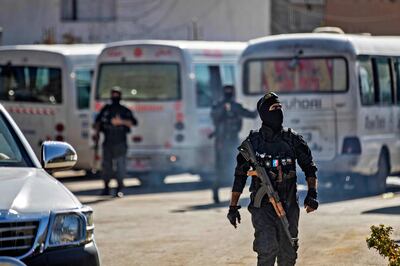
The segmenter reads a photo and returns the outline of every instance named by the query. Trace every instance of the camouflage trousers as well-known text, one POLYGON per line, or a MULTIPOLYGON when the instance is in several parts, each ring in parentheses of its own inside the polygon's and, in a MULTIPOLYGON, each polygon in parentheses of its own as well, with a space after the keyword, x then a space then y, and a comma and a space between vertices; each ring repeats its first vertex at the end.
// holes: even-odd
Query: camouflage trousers
MULTIPOLYGON (((264 205, 260 208, 256 208, 251 205, 248 207, 252 217, 252 223, 255 230, 254 236, 253 249, 258 255, 258 259, 257 266, 274 266, 276 260, 279 266, 284 266, 295 265, 297 257, 297 248, 293 248, 283 229, 283 227, 271 204, 264 205)), ((289 223, 289 230, 292 236, 297 238, 298 234, 299 208, 298 204, 294 204, 287 210, 287 216, 289 223)))

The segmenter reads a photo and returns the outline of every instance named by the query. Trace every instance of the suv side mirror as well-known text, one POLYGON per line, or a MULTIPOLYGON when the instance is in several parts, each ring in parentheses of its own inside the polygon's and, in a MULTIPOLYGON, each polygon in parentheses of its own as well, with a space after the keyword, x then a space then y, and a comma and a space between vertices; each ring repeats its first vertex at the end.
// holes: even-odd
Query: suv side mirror
POLYGON ((41 147, 41 163, 42 167, 46 170, 66 170, 72 168, 76 163, 78 158, 76 152, 73 147, 69 144, 65 142, 51 141, 44 141, 41 147))

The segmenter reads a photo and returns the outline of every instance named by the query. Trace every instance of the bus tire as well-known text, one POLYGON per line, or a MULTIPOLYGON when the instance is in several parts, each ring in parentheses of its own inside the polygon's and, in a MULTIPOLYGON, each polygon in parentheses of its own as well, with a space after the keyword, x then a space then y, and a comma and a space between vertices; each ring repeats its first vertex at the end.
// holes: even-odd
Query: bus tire
POLYGON ((158 187, 163 185, 164 183, 165 175, 164 175, 160 173, 148 173, 146 174, 142 174, 139 178, 140 182, 142 187, 158 187))
POLYGON ((390 166, 388 156, 386 152, 382 151, 380 154, 378 162, 378 169, 376 174, 372 176, 369 177, 367 181, 368 190, 370 193, 377 194, 384 193, 386 190, 386 180, 390 173, 390 166))

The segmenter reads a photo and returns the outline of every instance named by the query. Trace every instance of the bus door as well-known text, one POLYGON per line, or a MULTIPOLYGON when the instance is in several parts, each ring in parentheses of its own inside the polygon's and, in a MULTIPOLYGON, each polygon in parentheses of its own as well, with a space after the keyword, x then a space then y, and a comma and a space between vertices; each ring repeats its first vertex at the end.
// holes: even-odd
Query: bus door
POLYGON ((20 65, 14 64, 11 60, 5 63, 0 62, 0 100, 13 117, 31 145, 37 155, 39 156, 41 143, 46 140, 56 139, 60 138, 56 127, 58 114, 62 112, 61 103, 63 102, 62 95, 62 69, 59 67, 52 67, 33 65, 20 65))
MULTIPOLYGON (((394 61, 394 73, 396 82, 395 91, 395 97, 396 99, 394 108, 395 120, 394 127, 394 131, 396 134, 396 149, 398 152, 395 158, 396 162, 400 162, 400 58, 393 59, 394 61)), ((399 172, 400 172, 400 163, 396 163, 398 164, 392 166, 394 171, 399 172)))
MULTIPOLYGON (((395 107, 393 106, 394 98, 392 88, 393 86, 390 67, 390 60, 386 57, 376 57, 372 58, 365 56, 363 56, 358 58, 359 66, 359 75, 361 102, 362 108, 360 108, 360 128, 364 131, 364 135, 371 141, 373 137, 378 143, 384 143, 383 139, 388 139, 387 136, 393 134, 395 125, 395 107)), ((366 145, 372 144, 374 142, 365 142, 366 145)))
MULTIPOLYGON (((220 65, 214 64, 200 63, 194 65, 196 93, 196 102, 197 124, 199 135, 199 141, 201 148, 208 152, 212 152, 214 149, 212 135, 214 131, 213 122, 210 115, 211 111, 211 107, 223 98, 223 93, 222 88, 226 85, 234 85, 235 78, 234 75, 234 64, 224 64, 220 65)), ((213 165, 213 156, 208 156, 209 164, 213 165)))
POLYGON ((72 99, 71 106, 76 106, 76 108, 72 108, 70 112, 71 115, 70 120, 74 119, 69 123, 75 127, 70 128, 70 137, 73 138, 73 142, 78 155, 80 168, 88 169, 92 167, 92 153, 90 147, 90 140, 91 114, 89 107, 91 84, 93 76, 93 68, 89 67, 79 67, 74 70, 74 77, 73 81, 75 84, 75 99, 72 99))

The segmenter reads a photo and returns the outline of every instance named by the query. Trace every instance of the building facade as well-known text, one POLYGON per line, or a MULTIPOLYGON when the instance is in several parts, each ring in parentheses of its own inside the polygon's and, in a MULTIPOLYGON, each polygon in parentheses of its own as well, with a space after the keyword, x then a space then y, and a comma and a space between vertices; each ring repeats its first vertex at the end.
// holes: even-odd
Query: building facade
POLYGON ((325 23, 328 25, 333 25, 342 28, 347 33, 369 33, 373 35, 400 35, 400 0, 360 0, 354 1, 328 0, 326 4, 326 12, 325 23))
POLYGON ((312 32, 316 27, 325 26, 333 26, 341 28, 346 33, 353 33, 358 34, 365 33, 369 33, 373 35, 400 35, 400 4, 400 0, 305 0, 271 0, 271 33, 274 34, 304 32, 312 32))
POLYGON ((274 34, 293 33, 304 32, 310 32, 317 27, 324 25, 325 11, 325 2, 330 0, 271 0, 271 33, 274 34))
POLYGON ((4 45, 13 44, 52 43, 72 43, 76 42, 91 43, 100 43, 131 39, 193 39, 231 41, 245 41, 270 34, 270 0, 264 0, 126 0, 0 0, 0 26, 3 30, 2 39, 4 45))

